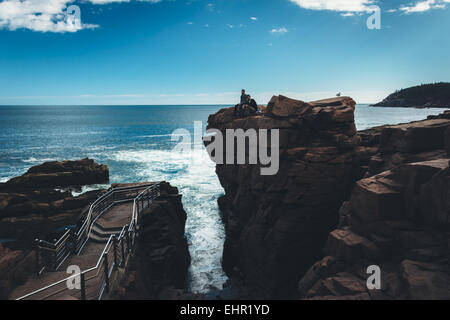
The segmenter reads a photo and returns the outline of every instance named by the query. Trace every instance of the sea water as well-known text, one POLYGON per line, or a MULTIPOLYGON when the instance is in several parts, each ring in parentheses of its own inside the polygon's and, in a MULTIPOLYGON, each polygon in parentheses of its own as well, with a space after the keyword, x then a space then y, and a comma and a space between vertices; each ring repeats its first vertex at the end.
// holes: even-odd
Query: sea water
MULTIPOLYGON (((192 261, 190 269, 189 285, 191 291, 204 293, 221 288, 227 278, 222 270, 221 261, 225 233, 218 211, 217 198, 224 193, 215 173, 215 166, 208 157, 205 150, 185 150, 185 152, 172 152, 173 147, 179 142, 170 138, 174 130, 181 128, 194 132, 194 121, 203 121, 203 129, 209 116, 225 106, 211 105, 209 106, 0 106, 0 183, 24 173, 28 168, 46 161, 84 158, 89 157, 100 163, 108 165, 110 170, 110 183, 117 183, 165 180, 178 187, 183 196, 183 204, 188 215, 186 230, 192 261)), ((355 114, 356 125, 359 130, 383 124, 392 124, 424 119, 428 115, 442 113, 442 109, 376 108, 358 104, 355 114)), ((81 192, 106 187, 110 185, 95 185, 82 188, 81 192)))

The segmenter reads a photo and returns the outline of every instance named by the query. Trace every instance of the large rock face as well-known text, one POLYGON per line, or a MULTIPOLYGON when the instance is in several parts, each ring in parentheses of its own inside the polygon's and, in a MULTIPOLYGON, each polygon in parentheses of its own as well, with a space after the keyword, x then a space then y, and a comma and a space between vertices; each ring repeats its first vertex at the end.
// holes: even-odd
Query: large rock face
POLYGON ((21 251, 13 251, 0 245, 0 300, 6 300, 14 288, 24 283, 28 277, 35 269, 35 260, 33 252, 27 254, 21 251))
POLYGON ((0 234, 2 238, 10 238, 18 240, 13 244, 22 249, 29 249, 35 238, 41 238, 57 229, 70 225, 76 224, 80 217, 86 210, 88 205, 96 199, 101 191, 94 191, 85 193, 77 197, 73 197, 70 191, 60 191, 56 189, 72 186, 81 186, 85 184, 103 183, 108 181, 109 173, 107 166, 98 164, 89 158, 76 161, 48 162, 31 168, 24 175, 14 178, 7 182, 0 184, 0 234))
POLYGON ((450 271, 449 267, 450 255, 450 175, 449 158, 443 149, 450 126, 450 120, 444 120, 448 117, 444 114, 432 119, 402 125, 381 127, 361 133, 363 144, 378 144, 378 154, 369 154, 370 159, 366 177, 355 184, 349 201, 344 202, 340 210, 340 222, 338 228, 330 233, 324 249, 324 258, 313 265, 299 283, 299 297, 311 299, 450 299, 450 271), (381 290, 369 290, 366 284, 369 275, 365 272, 370 265, 378 265, 381 269, 381 290))
POLYGON ((144 212, 137 249, 133 258, 129 272, 117 294, 116 298, 121 299, 172 299, 185 298, 186 275, 191 261, 185 234, 185 224, 187 216, 182 205, 181 196, 176 188, 167 183, 161 183, 161 197, 156 201, 144 212))
POLYGON ((216 171, 226 195, 219 200, 226 228, 226 237, 223 260, 223 267, 229 275, 243 278, 257 296, 264 297, 287 297, 295 291, 296 282, 318 256, 329 232, 336 226, 338 219, 338 210, 343 201, 348 198, 357 169, 357 147, 360 142, 360 137, 356 135, 354 116, 355 103, 349 96, 307 103, 276 95, 269 103, 264 113, 245 118, 234 118, 232 108, 224 109, 209 117, 208 128, 217 129, 224 133, 226 129, 279 129, 280 139, 280 162, 278 174, 271 176, 261 176, 260 165, 217 165, 216 171))
POLYGON ((450 142, 449 132, 450 128, 450 110, 435 116, 429 116, 427 120, 417 121, 409 123, 390 126, 381 126, 358 132, 362 142, 359 149, 367 152, 360 152, 360 164, 365 167, 366 176, 370 176, 399 166, 405 163, 420 162, 435 159, 445 158, 450 154, 448 149, 450 142))

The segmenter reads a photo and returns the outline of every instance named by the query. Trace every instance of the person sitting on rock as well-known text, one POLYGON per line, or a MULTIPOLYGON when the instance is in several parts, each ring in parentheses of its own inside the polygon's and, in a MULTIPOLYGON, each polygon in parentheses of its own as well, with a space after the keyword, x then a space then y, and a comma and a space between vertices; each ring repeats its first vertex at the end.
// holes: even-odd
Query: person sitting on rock
POLYGON ((252 100, 250 95, 249 94, 247 99, 248 99, 246 104, 242 105, 238 114, 238 116, 243 117, 247 117, 251 115, 256 114, 258 109, 256 101, 253 98, 252 100))
POLYGON ((258 111, 258 107, 256 101, 254 99, 253 100, 249 94, 248 97, 248 105, 254 112, 252 113, 256 113, 258 111))
POLYGON ((249 95, 247 95, 245 89, 242 89, 241 92, 240 104, 243 105, 247 103, 249 95))
POLYGON ((245 89, 242 89, 241 91, 240 104, 237 104, 235 107, 234 114, 235 116, 239 116, 241 113, 242 108, 248 101, 248 96, 246 93, 245 89))

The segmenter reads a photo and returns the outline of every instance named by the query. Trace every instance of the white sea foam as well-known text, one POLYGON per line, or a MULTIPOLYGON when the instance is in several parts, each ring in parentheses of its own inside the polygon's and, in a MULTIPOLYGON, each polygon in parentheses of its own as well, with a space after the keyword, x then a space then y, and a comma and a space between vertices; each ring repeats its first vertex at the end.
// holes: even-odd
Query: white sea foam
POLYGON ((190 269, 190 291, 205 293, 213 289, 220 289, 227 278, 222 269, 221 262, 225 233, 218 210, 217 199, 224 192, 215 173, 215 164, 210 160, 207 151, 203 148, 182 153, 169 150, 140 150, 120 151, 112 155, 113 161, 127 162, 135 166, 134 175, 139 177, 141 181, 154 181, 165 180, 178 187, 183 196, 183 204, 188 216, 186 229, 192 261, 190 269))
POLYGON ((30 158, 22 160, 22 161, 26 163, 30 163, 33 164, 33 163, 40 164, 46 162, 52 161, 56 161, 56 159, 54 158, 40 158, 38 159, 34 157, 30 157, 30 158))
POLYGON ((154 135, 147 135, 137 136, 137 138, 150 138, 165 137, 170 137, 173 135, 171 134, 156 134, 154 135))
POLYGON ((81 190, 79 191, 72 190, 71 193, 73 197, 77 197, 77 196, 81 195, 90 191, 106 189, 110 188, 111 185, 109 184, 95 184, 91 185, 88 185, 82 186, 81 190))

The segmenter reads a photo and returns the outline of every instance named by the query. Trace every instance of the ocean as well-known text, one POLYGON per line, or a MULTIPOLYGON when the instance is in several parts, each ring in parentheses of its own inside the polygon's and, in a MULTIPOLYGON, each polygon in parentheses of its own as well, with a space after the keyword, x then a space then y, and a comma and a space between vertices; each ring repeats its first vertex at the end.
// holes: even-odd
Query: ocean
MULTIPOLYGON (((201 121, 204 131, 208 115, 214 113, 225 106, 209 105, 207 106, 0 106, 0 182, 4 182, 13 177, 25 173, 29 167, 46 161, 84 158, 89 157, 100 163, 108 165, 110 170, 110 183, 117 183, 165 180, 178 187, 183 196, 183 205, 188 214, 186 233, 192 258, 189 281, 190 291, 204 293, 221 288, 227 278, 222 270, 221 261, 224 237, 224 229, 218 212, 217 199, 223 192, 215 172, 215 166, 202 148, 201 141, 194 141, 194 121, 201 121), (172 133, 178 129, 185 129, 192 133, 192 138, 195 148, 187 147, 186 140, 182 151, 173 151, 174 146, 179 146, 179 139, 172 140, 172 133)), ((383 124, 393 124, 424 119, 429 115, 442 113, 443 109, 375 108, 364 105, 357 105, 355 115, 356 125, 359 130, 383 124)), ((109 185, 86 186, 82 191, 108 187, 109 185)))

